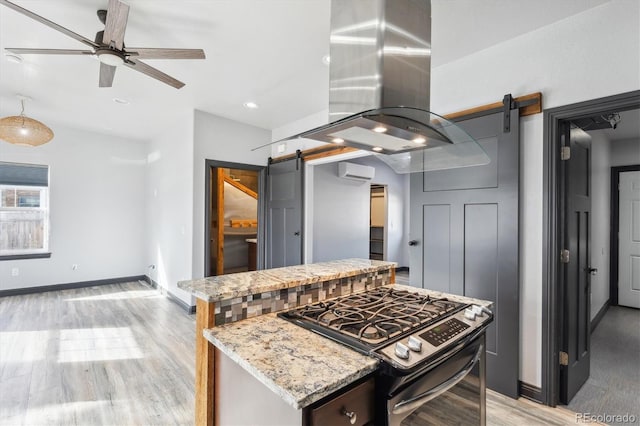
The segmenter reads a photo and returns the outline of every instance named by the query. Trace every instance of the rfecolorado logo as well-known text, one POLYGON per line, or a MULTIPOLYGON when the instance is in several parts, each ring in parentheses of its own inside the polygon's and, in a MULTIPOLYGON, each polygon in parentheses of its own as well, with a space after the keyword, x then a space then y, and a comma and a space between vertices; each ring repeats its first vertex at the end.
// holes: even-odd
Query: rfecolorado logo
POLYGON ((638 418, 636 415, 627 413, 628 414, 606 414, 576 413, 576 423, 591 423, 595 422, 611 424, 609 423, 625 423, 632 424, 638 422, 638 418))

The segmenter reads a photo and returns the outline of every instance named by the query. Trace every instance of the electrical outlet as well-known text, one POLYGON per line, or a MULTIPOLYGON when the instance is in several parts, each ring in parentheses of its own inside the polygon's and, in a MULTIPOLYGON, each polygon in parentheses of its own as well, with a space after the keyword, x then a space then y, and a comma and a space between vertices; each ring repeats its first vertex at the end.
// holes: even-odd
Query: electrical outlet
POLYGON ((75 271, 76 270, 78 269, 78 264, 72 264, 71 269, 75 271))
POLYGON ((19 268, 15 267, 11 269, 11 276, 15 277, 18 276, 19 276, 19 268))

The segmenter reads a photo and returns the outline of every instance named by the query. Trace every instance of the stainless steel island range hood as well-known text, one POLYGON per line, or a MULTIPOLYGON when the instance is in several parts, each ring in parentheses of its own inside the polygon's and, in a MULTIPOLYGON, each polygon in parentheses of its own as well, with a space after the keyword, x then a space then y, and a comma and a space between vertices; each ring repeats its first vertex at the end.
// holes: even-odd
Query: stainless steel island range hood
POLYGON ((480 145, 460 127, 442 117, 430 112, 431 30, 431 0, 331 0, 329 124, 299 134, 286 139, 306 138, 328 143, 345 145, 371 151, 398 173, 407 173, 469 166, 489 163, 489 159, 480 145))

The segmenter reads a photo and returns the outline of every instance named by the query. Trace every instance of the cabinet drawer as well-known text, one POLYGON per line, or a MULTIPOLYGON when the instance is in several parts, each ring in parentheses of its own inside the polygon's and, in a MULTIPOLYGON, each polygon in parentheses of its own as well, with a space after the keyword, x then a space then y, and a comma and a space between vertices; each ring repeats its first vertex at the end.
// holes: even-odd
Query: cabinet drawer
POLYGON ((337 426, 364 425, 374 420, 374 412, 375 382, 373 378, 359 385, 334 398, 322 405, 311 410, 310 415, 310 426, 337 426), (353 413, 352 418, 346 413, 353 413))

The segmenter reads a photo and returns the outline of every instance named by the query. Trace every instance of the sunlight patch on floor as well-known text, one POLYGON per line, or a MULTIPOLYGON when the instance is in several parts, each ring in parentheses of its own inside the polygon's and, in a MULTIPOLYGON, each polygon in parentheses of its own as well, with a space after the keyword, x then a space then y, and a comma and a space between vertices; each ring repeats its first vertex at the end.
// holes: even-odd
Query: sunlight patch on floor
POLYGON ((72 298, 66 299, 67 302, 88 301, 118 300, 138 299, 143 298, 163 298, 164 296, 154 289, 155 290, 149 290, 127 291, 113 293, 91 296, 72 298))
POLYGON ((35 407, 31 405, 26 413, 23 424, 28 425, 62 424, 83 415, 83 413, 94 414, 90 416, 94 418, 96 422, 100 419, 99 415, 101 411, 100 409, 113 403, 107 400, 97 400, 95 401, 71 401, 55 404, 48 404, 35 407))
POLYGON ((105 328, 71 329, 60 330, 60 337, 58 357, 58 363, 71 362, 100 361, 143 358, 143 354, 136 341, 129 327, 121 327, 119 328, 105 328))
POLYGON ((41 330, 39 331, 12 331, 0 332, 0 359, 3 363, 8 362, 27 362, 41 360, 45 358, 46 354, 46 350, 50 334, 50 330, 41 330))

